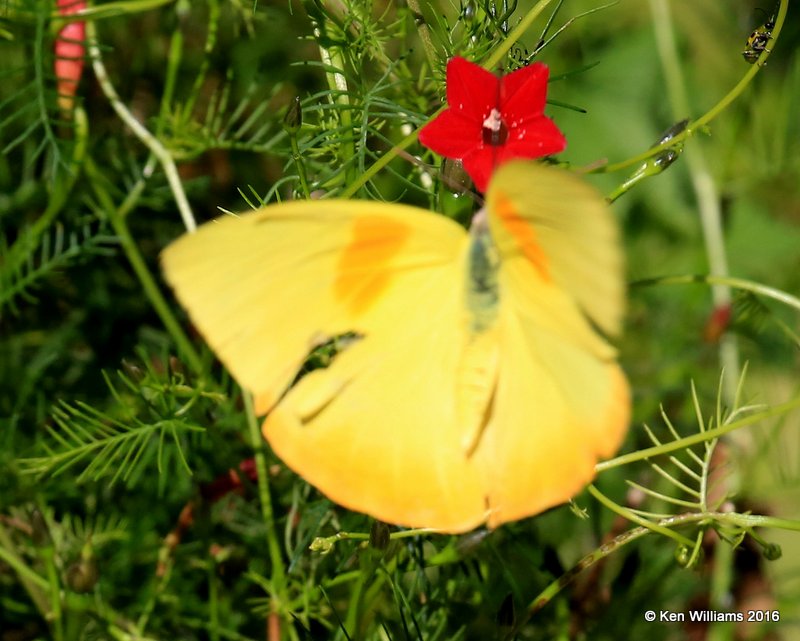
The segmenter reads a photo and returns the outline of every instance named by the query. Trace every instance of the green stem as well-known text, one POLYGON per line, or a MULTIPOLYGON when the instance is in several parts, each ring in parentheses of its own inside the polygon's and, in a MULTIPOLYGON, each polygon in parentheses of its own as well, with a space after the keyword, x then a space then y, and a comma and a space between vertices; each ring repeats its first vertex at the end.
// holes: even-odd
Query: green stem
MULTIPOLYGON (((713 549, 713 568, 711 573, 708 596, 709 602, 709 608, 716 610, 725 610, 727 605, 730 601, 730 596, 734 578, 734 550, 732 546, 722 539, 717 539, 713 549)), ((714 622, 709 625, 706 636, 706 641, 732 641, 734 631, 732 622, 714 622)))
POLYGON ((116 207, 107 192, 99 186, 102 184, 99 173, 91 160, 86 160, 86 173, 93 178, 92 184, 99 202, 104 209, 131 266, 135 273, 146 296, 174 341, 180 353, 194 373, 202 372, 202 360, 176 319, 149 270, 127 225, 126 220, 120 211, 128 211, 133 204, 129 196, 123 204, 126 209, 116 207))
MULTIPOLYGON (((322 43, 328 41, 325 36, 327 15, 307 2, 307 11, 314 23, 314 35, 317 39, 321 62, 326 74, 327 83, 331 93, 330 102, 338 107, 336 111, 339 120, 339 125, 342 130, 352 132, 353 126, 349 91, 346 78, 340 70, 345 69, 345 60, 341 47, 326 47, 322 43)), ((351 161, 356 153, 355 142, 351 136, 343 136, 339 143, 339 161, 345 169, 344 178, 344 184, 349 185, 355 180, 354 167, 351 161)))
POLYGON ((117 208, 118 215, 124 220, 133 209, 141 196, 148 180, 152 175, 157 164, 157 160, 153 154, 150 154, 142 170, 142 174, 133 187, 129 190, 127 195, 121 204, 117 208))
MULTIPOLYGON (((286 580, 284 564, 269 486, 268 471, 264 449, 264 440, 258 425, 251 394, 243 391, 247 419, 248 433, 255 460, 257 473, 257 485, 262 516, 266 528, 267 546, 271 564, 271 587, 273 600, 280 599, 281 611, 286 605, 285 585, 286 580)), ((272 611, 280 611, 274 607, 272 611)))
MULTIPOLYGON (((744 92, 744 91, 764 65, 767 58, 774 47, 769 50, 765 50, 758 62, 751 67, 733 88, 721 100, 702 116, 688 124, 685 130, 662 144, 651 148, 635 156, 616 163, 598 166, 593 162, 582 170, 592 173, 611 173, 632 166, 637 165, 677 144, 686 140, 699 131, 703 131, 704 127, 713 120, 744 92)), ((772 31, 772 44, 777 40, 784 22, 788 6, 788 0, 780 0, 780 5, 774 27, 772 31)))
POLYGON ((598 501, 608 509, 628 520, 648 529, 673 539, 679 544, 690 546, 695 545, 693 541, 675 532, 664 526, 643 517, 613 501, 600 492, 592 483, 587 488, 591 495, 595 497, 598 501))
MULTIPOLYGON (((351 197, 365 184, 404 150, 416 141, 422 127, 420 127, 409 134, 390 150, 379 158, 362 173, 352 181, 347 183, 347 186, 339 193, 338 197, 343 199, 351 197)), ((448 107, 442 106, 438 111, 431 116, 425 124, 429 123, 448 107)))
POLYGON ((47 573, 49 589, 50 603, 50 610, 48 614, 48 618, 51 625, 53 637, 55 641, 63 641, 64 637, 63 628, 63 613, 61 599, 61 592, 62 590, 55 561, 55 551, 51 543, 40 551, 47 573))
POLYGON ((209 592, 208 601, 208 608, 209 612, 208 623, 208 632, 211 641, 220 641, 219 602, 219 582, 216 573, 216 562, 211 558, 209 558, 209 566, 207 571, 209 592))
POLYGON ((435 69, 438 59, 437 51, 433 43, 430 29, 421 10, 419 0, 407 0, 407 4, 411 12, 426 55, 428 64, 431 69, 435 69))
POLYGON ((59 20, 58 24, 79 20, 94 21, 121 16, 126 16, 151 10, 168 4, 172 4, 178 2, 178 0, 120 0, 87 7, 76 13, 68 16, 53 16, 54 21, 59 20))
POLYGON ((769 516, 734 513, 710 513, 714 518, 714 520, 724 524, 728 524, 747 529, 758 527, 765 528, 781 529, 789 531, 800 531, 800 521, 783 519, 769 516))
POLYGON ((595 467, 595 472, 599 474, 607 470, 634 462, 651 458, 686 448, 699 443, 707 442, 739 429, 782 414, 800 407, 800 396, 794 399, 724 425, 685 437, 675 441, 640 450, 598 463, 595 467))
POLYGON ((45 72, 48 68, 48 63, 44 59, 44 52, 48 50, 45 41, 48 26, 47 15, 44 10, 39 10, 48 3, 41 1, 34 3, 37 5, 36 18, 35 45, 33 49, 33 64, 36 92, 36 103, 39 113, 39 120, 44 132, 44 138, 52 147, 54 154, 53 166, 57 168, 59 164, 59 149, 47 109, 48 104, 47 95, 48 86, 50 81, 45 77, 45 72))
POLYGON ((164 594, 171 578, 173 564, 173 560, 165 546, 159 552, 159 559, 163 560, 164 566, 162 573, 155 577, 154 585, 150 590, 150 596, 141 609, 141 613, 135 624, 135 628, 139 634, 144 635, 150 618, 157 604, 164 594))
POLYGON ((723 284, 759 295, 770 298, 791 307, 800 312, 800 298, 778 289, 745 279, 733 277, 725 277, 709 275, 680 275, 678 276, 656 277, 632 282, 629 287, 636 287, 667 284, 723 284))
POLYGON ((540 0, 521 20, 505 39, 494 48, 492 55, 488 58, 484 64, 484 68, 491 71, 497 67, 502 59, 506 56, 508 52, 522 37, 528 29, 544 10, 553 0, 540 0))
POLYGON ((292 151, 292 155, 300 182, 303 195, 305 199, 310 199, 310 195, 311 193, 303 160, 299 147, 296 133, 293 132, 288 134, 292 151))
MULTIPOLYGON (((715 276, 726 277, 729 271, 725 246, 720 199, 711 174, 700 147, 694 145, 684 150, 698 206, 710 271, 715 276)), ((650 0, 657 45, 672 106, 673 117, 676 121, 691 112, 675 39, 672 19, 668 3, 664 0, 650 0)), ((729 332, 724 332, 719 344, 720 363, 725 375, 723 382, 723 397, 729 406, 733 403, 740 374, 739 353, 735 336, 729 332)), ((712 286, 712 300, 715 308, 728 307, 732 302, 731 289, 726 285, 717 284, 712 286)))
MULTIPOLYGON (((163 132, 164 128, 171 117, 170 111, 181 60, 182 56, 183 42, 183 35, 179 28, 175 28, 170 42, 169 53, 167 59, 164 86, 161 96, 159 115, 156 126, 155 137, 159 139, 163 132)), ((207 60, 206 56, 203 60, 207 60)))
POLYGON ((47 592, 49 585, 47 580, 38 574, 25 563, 17 553, 11 537, 0 521, 0 560, 10 567, 17 575, 22 586, 30 597, 43 619, 47 619, 50 609, 47 598, 47 592))
MULTIPOLYGON (((518 633, 531 617, 544 607, 562 590, 573 582, 584 571, 628 544, 656 530, 648 526, 646 527, 636 527, 615 537, 578 561, 574 566, 550 584, 531 601, 525 613, 515 625, 514 632, 518 633)), ((663 518, 655 524, 660 528, 673 528, 694 523, 720 523, 751 530, 756 527, 770 527, 796 531, 800 531, 800 521, 790 521, 767 516, 734 513, 706 512, 675 515, 663 518)), ((695 542, 689 541, 690 546, 694 546, 695 542)), ((514 638, 513 634, 508 638, 514 638)))
MULTIPOLYGON (((609 542, 604 544, 579 560, 576 565, 559 577, 538 594, 529 605, 525 613, 515 625, 515 632, 517 632, 529 621, 531 617, 551 602, 554 597, 566 587, 570 585, 581 573, 626 545, 650 533, 650 529, 643 527, 637 527, 619 535, 609 542)), ((513 633, 509 638, 514 638, 513 633)))
POLYGON ((192 87, 189 97, 183 108, 183 117, 188 120, 200 94, 207 75, 213 50, 216 44, 220 17, 220 9, 219 0, 207 0, 209 8, 208 24, 208 28, 201 65, 192 87))
MULTIPOLYGON (((371 534, 364 532, 339 532, 335 534, 327 537, 316 537, 309 546, 310 550, 324 554, 327 554, 337 542, 347 540, 358 540, 362 541, 369 540, 371 534)), ((435 529, 429 528, 414 528, 390 533, 389 540, 396 540, 428 534, 435 534, 440 532, 435 529)))
POLYGON ((95 75, 102 90, 120 119, 128 126, 133 133, 151 152, 158 159, 161 164, 187 231, 194 232, 197 226, 174 161, 170 153, 153 134, 138 121, 122 102, 110 80, 102 60, 97 40, 96 28, 93 22, 87 22, 86 29, 88 45, 88 53, 91 60, 95 75))

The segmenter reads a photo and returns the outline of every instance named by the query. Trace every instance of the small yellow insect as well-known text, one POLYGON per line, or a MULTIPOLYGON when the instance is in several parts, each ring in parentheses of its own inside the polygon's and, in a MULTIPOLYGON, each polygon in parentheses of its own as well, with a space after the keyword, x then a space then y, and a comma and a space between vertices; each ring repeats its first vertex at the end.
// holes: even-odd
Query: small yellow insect
POLYGON ((772 37, 772 30, 775 25, 772 18, 751 33, 747 40, 745 49, 741 54, 748 63, 753 64, 758 60, 762 52, 768 51, 767 46, 772 37))

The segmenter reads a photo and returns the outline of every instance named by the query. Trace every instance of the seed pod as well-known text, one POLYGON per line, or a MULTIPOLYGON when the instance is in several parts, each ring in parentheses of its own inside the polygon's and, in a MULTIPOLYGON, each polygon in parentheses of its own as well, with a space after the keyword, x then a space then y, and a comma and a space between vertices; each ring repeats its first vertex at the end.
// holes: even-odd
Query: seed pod
POLYGON ((294 135, 298 132, 302 124, 302 108, 299 96, 297 96, 290 104, 284 117, 283 124, 284 128, 289 134, 294 135))
POLYGON ((782 549, 780 545, 773 543, 768 543, 763 548, 763 553, 765 558, 770 561, 779 560, 782 556, 782 549))

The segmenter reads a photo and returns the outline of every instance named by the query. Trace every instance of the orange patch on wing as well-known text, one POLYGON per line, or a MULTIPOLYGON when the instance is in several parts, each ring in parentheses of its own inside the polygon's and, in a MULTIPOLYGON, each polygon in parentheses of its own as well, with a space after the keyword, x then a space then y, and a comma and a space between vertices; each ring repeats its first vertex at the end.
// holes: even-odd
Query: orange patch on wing
POLYGON ((512 200, 502 194, 498 194, 497 201, 497 216, 503 226, 513 238, 526 258, 536 267, 545 280, 551 281, 547 257, 537 240, 535 231, 529 222, 519 215, 512 200))
POLYGON ((344 250, 339 261, 334 286, 335 295, 355 314, 363 313, 388 286, 391 280, 389 265, 407 241, 411 231, 409 227, 391 218, 379 216, 371 216, 356 219, 353 228, 351 241, 344 250))

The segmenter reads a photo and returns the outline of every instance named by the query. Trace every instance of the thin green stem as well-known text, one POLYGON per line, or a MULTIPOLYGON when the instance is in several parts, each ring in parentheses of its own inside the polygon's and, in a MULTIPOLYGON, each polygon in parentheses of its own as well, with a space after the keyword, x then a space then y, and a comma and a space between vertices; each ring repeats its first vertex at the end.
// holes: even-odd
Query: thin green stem
POLYGON ((122 203, 117 208, 118 215, 124 220, 133 209, 141 196, 148 180, 152 175, 158 161, 154 155, 150 154, 142 170, 142 174, 137 181, 129 191, 122 203))
POLYGON ((63 612, 61 600, 61 595, 62 591, 55 560, 55 550, 51 543, 40 550, 46 570, 49 588, 48 591, 50 598, 50 610, 48 614, 48 618, 51 625, 52 634, 55 641, 63 641, 64 637, 63 626, 63 612))
POLYGON ((629 287, 637 287, 657 285, 688 284, 724 284, 728 286, 772 299, 791 307, 800 312, 800 298, 783 291, 757 282, 735 277, 707 275, 679 275, 675 276, 656 277, 632 282, 629 287))
POLYGON ((208 24, 208 30, 204 47, 204 54, 202 58, 201 65, 194 82, 188 99, 183 107, 183 117, 188 120, 191 116, 191 113, 199 97, 207 75, 214 48, 216 44, 219 26, 220 16, 220 7, 219 0, 207 0, 209 9, 208 24))
POLYGON ((159 552, 159 563, 164 563, 160 573, 156 574, 153 587, 150 590, 150 596, 141 609, 141 613, 135 624, 136 629, 140 635, 144 635, 146 629, 153 611, 165 592, 171 578, 173 563, 170 551, 166 545, 159 552))
MULTIPOLYGON (((717 539, 713 554, 714 561, 710 579, 709 594, 709 607, 716 610, 724 610, 730 601, 731 588, 733 584, 734 574, 734 549, 730 544, 721 539, 717 539)), ((706 641, 733 641, 733 622, 721 621, 723 622, 714 622, 708 627, 706 641)))
POLYGON ((30 597, 43 619, 47 619, 50 608, 48 604, 47 593, 49 582, 29 567, 17 553, 11 537, 0 521, 0 560, 13 570, 19 579, 20 583, 30 597))
MULTIPOLYGON (((183 45, 183 35, 179 28, 175 28, 170 43, 169 52, 166 63, 166 70, 164 82, 164 87, 161 96, 159 116, 156 124, 155 137, 159 139, 170 118, 171 103, 173 98, 182 55, 183 45)), ((207 60, 206 56, 203 60, 207 60)))
POLYGON ((599 474, 607 470, 634 462, 651 458, 686 448, 699 443, 707 442, 739 429, 785 413, 800 407, 800 396, 794 399, 724 425, 685 437, 679 440, 640 450, 598 463, 595 467, 595 472, 599 474))
MULTIPOLYGON (((371 534, 364 532, 339 532, 335 534, 327 537, 316 537, 309 546, 310 550, 323 553, 324 554, 328 553, 337 542, 347 540, 369 540, 371 534)), ((440 532, 438 530, 430 528, 415 528, 413 529, 403 530, 390 533, 389 540, 396 540, 428 534, 435 534, 440 532)))
MULTIPOLYGON (((519 631, 530 619, 534 615, 552 601, 555 596, 574 581, 582 572, 619 550, 626 545, 650 533, 650 529, 643 527, 636 527, 615 537, 611 541, 604 544, 579 560, 576 565, 552 582, 533 599, 525 613, 515 625, 515 631, 519 631)), ((514 638, 513 633, 509 638, 514 638)))
MULTIPOLYGON (((338 197, 343 198, 347 198, 351 197, 364 185, 403 151, 418 139, 419 132, 422 127, 420 127, 409 134, 392 148, 379 158, 362 173, 352 181, 339 193, 338 197)), ((442 106, 439 110, 432 115, 425 124, 429 123, 448 107, 442 106)))
POLYGON ((266 528, 267 546, 271 564, 271 587, 273 599, 279 599, 282 607, 286 605, 285 586, 286 582, 284 562, 280 545, 280 538, 274 513, 269 486, 268 471, 264 449, 264 440, 258 425, 251 395, 243 390, 250 446, 253 450, 257 473, 257 485, 262 516, 266 528))
POLYGON ((488 58, 484 64, 484 68, 490 71, 497 67, 501 60, 506 56, 508 52, 522 37, 532 24, 542 13, 553 0, 541 0, 530 10, 529 10, 513 30, 509 33, 507 37, 494 48, 492 55, 488 58))
MULTIPOLYGON (((345 60, 341 47, 326 47, 322 43, 328 41, 325 37, 327 15, 322 12, 310 10, 308 15, 315 16, 314 35, 317 39, 321 62, 325 71, 328 87, 332 90, 330 98, 331 103, 337 106, 336 113, 339 119, 339 126, 345 131, 352 131, 353 126, 351 108, 350 97, 347 80, 341 70, 345 69, 345 60)), ((349 185, 355 180, 354 167, 351 161, 356 156, 355 141, 351 136, 344 136, 339 142, 339 158, 342 165, 345 169, 344 184, 349 185)))
POLYGON ((208 598, 208 608, 209 612, 208 625, 209 636, 211 641, 220 641, 219 600, 219 581, 216 575, 216 565, 213 559, 209 558, 209 566, 207 572, 209 593, 208 598))
MULTIPOLYGON (((660 500, 664 502, 690 509, 702 509, 702 506, 700 502, 678 499, 666 494, 654 490, 642 485, 629 480, 628 479, 628 484, 632 487, 652 497, 660 500)), ((695 491, 692 491, 693 494, 699 494, 695 491)))
POLYGON ((118 0, 102 4, 89 6, 73 14, 66 16, 54 13, 53 17, 54 21, 58 20, 57 24, 65 23, 78 20, 94 21, 121 16, 127 16, 136 13, 145 12, 169 4, 175 3, 179 0, 118 0))
POLYGON ((779 529, 791 531, 800 531, 800 521, 794 520, 783 519, 770 516, 734 513, 709 513, 714 516, 714 521, 747 529, 749 529, 757 527, 779 529))
POLYGON ((750 68, 733 88, 716 104, 707 112, 687 125, 686 129, 669 140, 628 159, 615 163, 597 166, 595 162, 589 164, 581 171, 592 173, 609 173, 637 165, 692 137, 696 133, 701 131, 743 93, 765 64, 766 59, 774 48, 774 44, 778 37, 784 23, 788 6, 788 0, 780 0, 780 4, 772 35, 773 47, 763 53, 759 61, 750 68))
POLYGON ((112 107, 119 117, 160 162, 187 231, 194 232, 197 226, 174 161, 169 151, 133 115, 122 102, 111 81, 105 68, 97 41, 97 35, 95 26, 93 22, 87 22, 86 29, 89 55, 95 75, 102 90, 112 107))
MULTIPOLYGON (((51 125, 51 119, 47 111, 48 101, 46 97, 48 81, 44 75, 48 65, 43 58, 43 53, 48 49, 45 45, 45 40, 48 28, 47 13, 42 10, 36 10, 36 45, 33 49, 33 67, 35 76, 36 98, 36 103, 39 113, 39 121, 44 131, 44 139, 50 143, 54 152, 53 164, 56 169, 59 164, 59 148, 56 142, 56 138, 51 125)), ((43 2, 38 2, 39 8, 46 4, 43 2)))
POLYGON ((299 147, 296 133, 290 131, 289 135, 290 143, 292 151, 292 155, 300 182, 303 195, 305 199, 309 199, 311 192, 308 181, 305 165, 299 147))
MULTIPOLYGON (((628 544, 657 530, 645 526, 633 528, 615 537, 579 560, 575 565, 545 588, 529 605, 524 616, 515 624, 516 633, 529 621, 532 616, 544 607, 562 590, 569 585, 584 571, 628 544)), ((768 527, 796 531, 800 531, 800 521, 792 521, 766 516, 735 513, 700 512, 676 515, 663 518, 655 524, 661 528, 673 528, 694 523, 715 523, 737 527, 749 531, 757 527, 768 527)), ((690 546, 695 546, 695 542, 687 540, 690 546)))
POLYGON ((366 582, 368 578, 367 573, 363 568, 348 594, 348 606, 344 621, 344 630, 350 630, 352 634, 357 635, 358 622, 359 618, 358 615, 364 599, 363 595, 366 582))
MULTIPOLYGON (((710 273, 725 278, 729 272, 722 221, 722 214, 719 194, 700 147, 694 145, 684 150, 698 206, 710 273)), ((650 0, 650 4, 658 51, 663 67, 674 120, 678 120, 691 111, 674 33, 672 18, 667 0, 650 0)), ((729 406, 733 403, 740 371, 739 354, 735 335, 725 331, 719 343, 720 364, 725 372, 723 397, 729 406)), ((712 285, 712 299, 715 308, 730 306, 732 298, 730 288, 726 285, 712 285)))
POLYGON ((86 165, 87 174, 94 178, 92 185, 99 202, 104 209, 131 266, 147 298, 176 344, 178 350, 194 373, 202 372, 202 360, 175 317, 148 268, 130 231, 122 211, 127 211, 134 205, 129 196, 123 204, 126 209, 116 207, 108 193, 100 186, 102 182, 98 171, 91 160, 87 160, 86 165))
POLYGON ((412 13, 413 18, 425 52, 428 63, 431 69, 435 69, 438 58, 438 55, 432 38, 430 29, 421 10, 419 0, 407 0, 407 4, 412 13))
POLYGON ((590 494, 608 509, 628 520, 648 529, 673 539, 678 543, 682 545, 692 546, 694 543, 689 539, 675 532, 664 526, 649 520, 618 504, 613 501, 600 492, 592 483, 587 488, 590 494))

